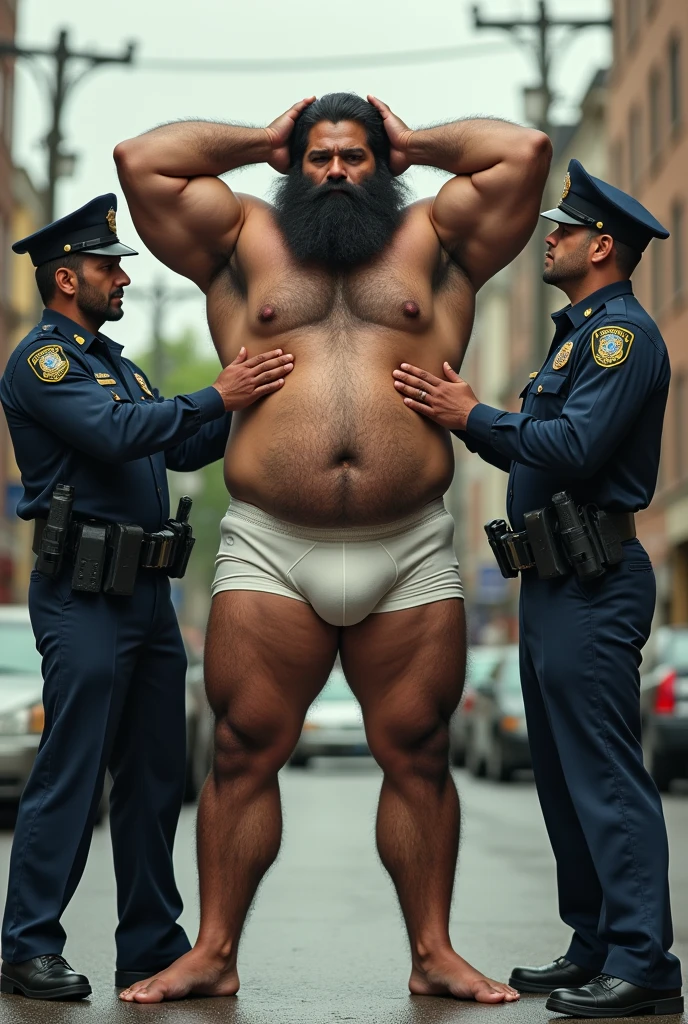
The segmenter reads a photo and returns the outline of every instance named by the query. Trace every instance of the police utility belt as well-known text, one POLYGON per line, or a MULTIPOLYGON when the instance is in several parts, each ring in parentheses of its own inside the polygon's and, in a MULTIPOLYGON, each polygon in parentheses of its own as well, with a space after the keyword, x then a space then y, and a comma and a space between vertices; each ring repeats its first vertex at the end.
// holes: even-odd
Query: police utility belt
POLYGON ((518 532, 509 530, 504 519, 493 520, 484 527, 501 572, 505 578, 514 578, 522 571, 536 568, 539 579, 547 580, 575 573, 580 579, 590 579, 598 577, 623 560, 622 542, 636 537, 634 513, 609 513, 590 503, 579 508, 566 491, 553 495, 551 506, 529 512, 524 515, 525 530, 518 532))
POLYGON ((188 519, 192 503, 191 497, 180 498, 176 518, 167 520, 163 529, 149 534, 136 524, 110 523, 93 519, 73 520, 72 511, 74 488, 69 485, 58 484, 53 492, 48 518, 35 520, 33 551, 37 556, 36 569, 44 575, 54 577, 59 574, 66 559, 73 563, 72 590, 128 596, 133 594, 139 568, 161 570, 169 577, 180 578, 184 576, 195 540, 188 519))

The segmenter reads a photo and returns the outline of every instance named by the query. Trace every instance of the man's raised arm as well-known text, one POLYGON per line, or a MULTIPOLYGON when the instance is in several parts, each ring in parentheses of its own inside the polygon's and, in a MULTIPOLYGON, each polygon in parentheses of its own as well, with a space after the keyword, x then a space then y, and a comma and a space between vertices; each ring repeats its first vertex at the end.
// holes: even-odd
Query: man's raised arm
POLYGON ((462 120, 427 129, 411 130, 381 101, 369 95, 370 100, 382 114, 392 149, 390 163, 393 173, 400 173, 412 164, 433 166, 456 175, 440 189, 432 205, 431 217, 442 245, 464 269, 477 289, 523 249, 536 224, 552 154, 551 142, 544 133, 499 120, 487 119, 462 120))
POLYGON ((119 176, 136 228, 145 244, 162 262, 207 290, 215 274, 232 253, 247 213, 246 199, 233 193, 218 176, 246 164, 265 162, 284 173, 289 167, 288 140, 297 116, 314 98, 308 98, 295 105, 265 128, 255 128, 200 121, 184 121, 165 125, 117 145, 114 154, 119 176))

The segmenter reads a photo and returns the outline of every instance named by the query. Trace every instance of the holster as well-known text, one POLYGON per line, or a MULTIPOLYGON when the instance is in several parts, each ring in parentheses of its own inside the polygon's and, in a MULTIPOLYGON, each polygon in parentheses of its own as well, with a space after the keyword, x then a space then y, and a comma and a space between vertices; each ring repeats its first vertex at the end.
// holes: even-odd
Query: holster
POLYGON ((506 578, 513 578, 525 570, 536 569, 539 579, 548 580, 568 575, 573 571, 583 579, 595 578, 623 560, 622 542, 636 536, 634 513, 609 513, 592 504, 578 508, 567 493, 555 495, 555 503, 551 506, 524 513, 524 531, 511 531, 503 519, 490 521, 484 528, 502 575, 506 578))

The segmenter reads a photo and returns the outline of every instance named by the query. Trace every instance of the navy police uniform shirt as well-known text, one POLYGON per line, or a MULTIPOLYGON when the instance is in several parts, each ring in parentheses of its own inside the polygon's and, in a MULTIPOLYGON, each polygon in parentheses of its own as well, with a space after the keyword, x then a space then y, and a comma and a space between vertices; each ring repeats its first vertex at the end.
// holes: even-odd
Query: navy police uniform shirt
POLYGON ((166 470, 196 470, 223 457, 231 419, 217 390, 213 387, 165 400, 135 364, 122 356, 122 346, 99 333, 95 335, 54 310, 45 309, 42 320, 13 350, 0 383, 0 396, 6 415, 24 490, 16 512, 24 520, 47 516, 52 493, 57 483, 69 483, 75 487, 74 512, 81 516, 116 522, 137 523, 150 533, 161 528, 170 515, 166 470))
POLYGON ((670 378, 670 366, 665 344, 656 325, 634 296, 630 280, 610 284, 581 301, 552 315, 557 329, 546 363, 521 392, 523 403, 521 413, 504 412, 481 403, 471 411, 463 438, 468 448, 510 473, 506 511, 514 529, 522 530, 524 513, 550 504, 553 493, 567 489, 578 504, 591 502, 611 512, 635 512, 649 505, 657 482, 662 428, 670 378))

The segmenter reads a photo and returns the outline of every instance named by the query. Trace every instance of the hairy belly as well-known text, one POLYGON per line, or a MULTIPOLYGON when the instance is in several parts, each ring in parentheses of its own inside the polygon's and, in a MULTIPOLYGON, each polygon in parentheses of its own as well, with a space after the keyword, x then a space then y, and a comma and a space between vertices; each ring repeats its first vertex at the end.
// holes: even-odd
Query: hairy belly
POLYGON ((389 522, 414 512, 446 491, 453 474, 453 454, 447 433, 408 409, 392 386, 391 370, 366 368, 355 378, 305 365, 297 359, 297 367, 279 392, 234 417, 225 460, 225 480, 231 495, 256 505, 280 519, 303 525, 371 525, 389 522))

